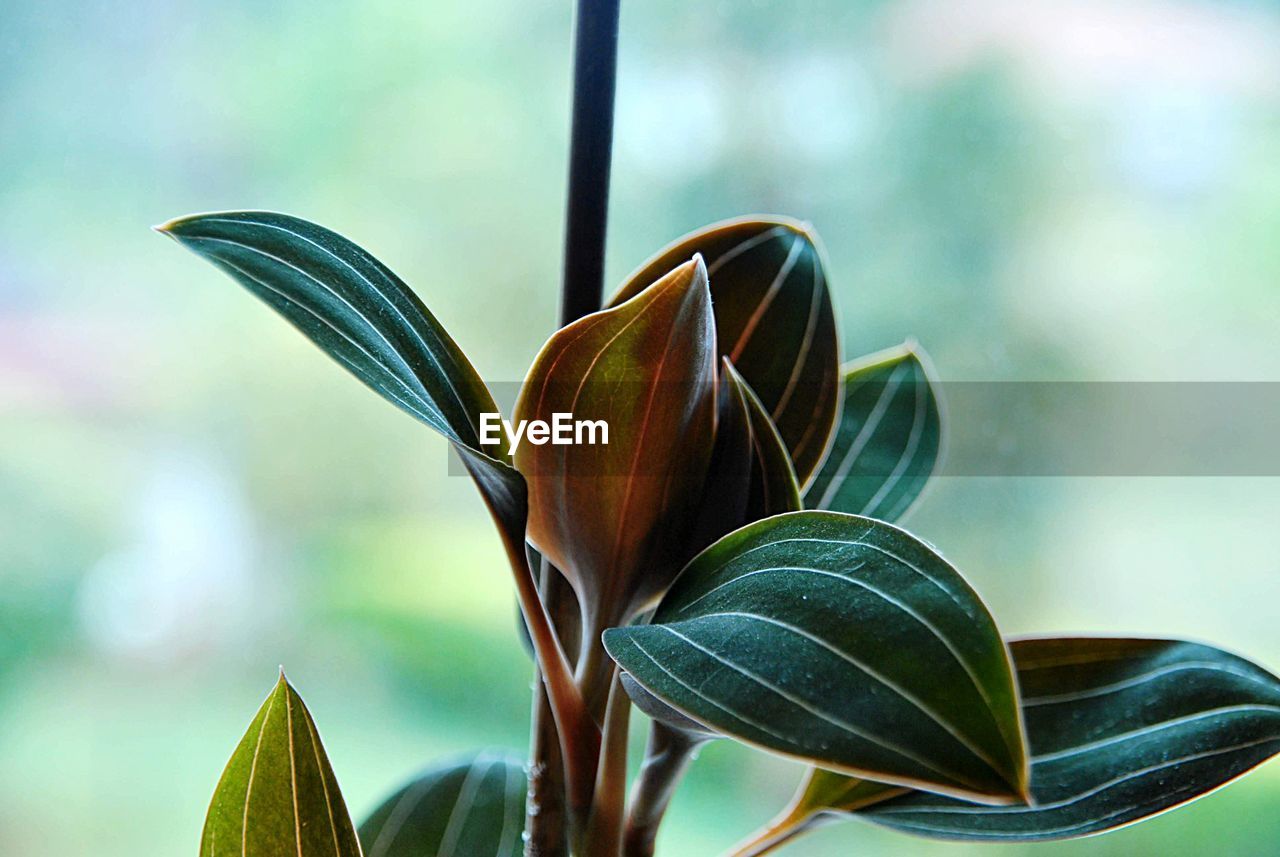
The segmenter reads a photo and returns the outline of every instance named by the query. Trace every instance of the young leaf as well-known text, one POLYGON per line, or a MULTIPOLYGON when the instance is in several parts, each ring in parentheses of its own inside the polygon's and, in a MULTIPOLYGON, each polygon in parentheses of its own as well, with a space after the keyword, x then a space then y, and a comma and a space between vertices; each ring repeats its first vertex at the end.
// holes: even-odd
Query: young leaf
POLYGON ((527 779, 520 760, 503 754, 482 753, 456 762, 430 768, 393 793, 360 825, 359 836, 367 857, 521 857, 527 779))
POLYGON ((555 413, 571 413, 575 420, 605 421, 609 431, 608 444, 537 445, 527 440, 517 446, 515 462, 530 484, 529 540, 561 570, 574 587, 587 614, 606 625, 623 620, 664 590, 678 569, 670 555, 678 546, 677 534, 700 495, 713 440, 715 396, 715 341, 705 268, 699 259, 687 262, 626 303, 586 317, 555 333, 535 360, 515 408, 516 420, 552 422, 555 413))
POLYGON ((366 251, 334 232, 295 217, 269 212, 226 212, 178 218, 157 229, 215 264, 280 314, 311 341, 385 399, 440 432, 455 445, 503 533, 509 552, 523 551, 527 487, 511 465, 505 437, 498 445, 480 445, 480 415, 499 412, 489 391, 457 345, 407 285, 366 251))
POLYGON ((917 792, 866 808, 860 815, 883 826, 931 837, 995 841, 1035 841, 1083 836, 1123 826, 1177 806, 1216 789, 1280 752, 1280 679, 1248 661, 1209 646, 1182 641, 1087 638, 1043 638, 1013 642, 1012 649, 1021 685, 1030 748, 1032 807, 980 807, 917 792))
POLYGON ((796 476, 781 437, 757 396, 727 358, 722 358, 721 389, 715 443, 699 510, 691 556, 724 535, 746 524, 774 515, 802 509, 796 476))
POLYGON ((839 352, 833 309, 827 287, 822 255, 810 226, 787 218, 766 217, 738 219, 708 226, 682 238, 660 251, 630 276, 609 304, 613 307, 633 297, 679 263, 699 252, 706 260, 721 356, 728 356, 760 398, 785 441, 802 486, 820 462, 837 413, 839 352))
POLYGON ((338 785, 309 712, 283 675, 264 703, 231 758, 219 782, 208 811, 201 842, 201 857, 237 854, 247 857, 275 857, 284 853, 301 857, 360 857, 360 847, 338 785))
POLYGON ((1026 792, 1026 760, 1014 683, 1007 651, 986 608, 957 572, 927 545, 887 523, 843 514, 809 511, 769 518, 729 534, 691 561, 647 625, 609 629, 604 644, 615 660, 652 694, 684 714, 738 740, 842 772, 988 802, 1011 802, 1026 792))
POLYGON ((938 463, 942 437, 940 408, 927 358, 911 343, 858 360, 843 370, 844 395, 840 418, 830 451, 805 493, 805 506, 868 516, 891 522, 902 518, 920 495, 938 463))

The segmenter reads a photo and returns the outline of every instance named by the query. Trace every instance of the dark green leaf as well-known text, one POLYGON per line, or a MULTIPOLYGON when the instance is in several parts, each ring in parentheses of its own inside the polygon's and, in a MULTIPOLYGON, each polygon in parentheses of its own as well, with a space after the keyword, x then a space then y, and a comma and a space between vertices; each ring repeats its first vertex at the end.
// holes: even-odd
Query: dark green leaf
MULTIPOLYGON (((492 396, 462 352, 408 286, 364 250, 336 233, 298 218, 267 212, 227 212, 178 218, 158 229, 217 265, 288 320, 309 339, 383 397, 461 445, 480 451, 480 413, 497 413, 492 396)), ((505 445, 489 448, 494 458, 506 459, 505 445)))
POLYGON ((704 740, 720 737, 714 730, 676 710, 650 693, 628 673, 621 671, 619 677, 623 687, 637 709, 647 716, 685 734, 704 740))
POLYGON ((956 571, 923 542, 884 522, 836 513, 807 511, 770 518, 732 533, 693 559, 663 600, 649 625, 610 629, 604 639, 610 654, 647 690, 682 713, 738 740, 850 774, 988 801, 1011 801, 1025 792, 1026 762, 1015 688, 1007 651, 986 608, 956 571))
POLYGON ((1184 803, 1219 787, 1280 752, 1280 679, 1246 660, 1205 645, 1181 641, 1086 638, 1027 639, 1013 643, 1031 750, 1033 807, 980 807, 917 792, 867 808, 861 815, 877 823, 903 831, 939 838, 1002 841, 1063 839, 1117 828, 1184 803))
POLYGON ((201 842, 201 857, 235 854, 247 857, 275 857, 286 854, 302 857, 360 857, 360 849, 343 798, 312 719, 303 702, 282 675, 275 688, 264 703, 231 758, 219 782, 208 811, 201 842))
POLYGON ((480 445, 480 415, 499 412, 489 391, 457 345, 407 285, 366 251, 336 233, 298 218, 270 212, 227 212, 183 217, 158 228, 213 263, 278 312, 310 340, 384 398, 443 434, 455 445, 501 529, 509 551, 522 550, 526 513, 526 485, 511 465, 505 435, 498 444, 480 445))
POLYGON ((942 437, 941 413, 928 361, 913 343, 856 361, 844 370, 844 395, 839 422, 831 449, 805 493, 806 506, 856 514, 893 522, 901 518, 919 497, 938 463, 942 437))
POLYGON ((723 357, 719 410, 714 448, 699 508, 691 556, 724 535, 746 524, 774 515, 802 509, 796 477, 781 437, 755 393, 727 359, 723 357))
POLYGON ((608 443, 543 444, 519 443, 514 458, 531 487, 528 538, 571 582, 588 618, 611 625, 654 601, 678 570, 678 537, 700 496, 714 437, 715 401, 715 339, 705 270, 700 259, 685 263, 628 302, 581 319, 554 334, 537 357, 524 384, 515 411, 517 420, 551 422, 555 413, 571 413, 574 420, 603 421, 608 427, 608 443))
POLYGON ((427 770, 397 790, 360 825, 359 835, 367 857, 520 857, 523 853, 522 835, 526 795, 526 777, 520 760, 500 753, 485 753, 427 770))
POLYGON ((826 283, 822 254, 810 226, 784 217, 744 218, 715 224, 681 238, 659 252, 631 275, 610 302, 611 307, 629 299, 677 265, 699 252, 706 260, 721 355, 728 356, 762 401, 787 445, 801 485, 807 481, 821 459, 837 414, 839 350, 832 306, 826 283))

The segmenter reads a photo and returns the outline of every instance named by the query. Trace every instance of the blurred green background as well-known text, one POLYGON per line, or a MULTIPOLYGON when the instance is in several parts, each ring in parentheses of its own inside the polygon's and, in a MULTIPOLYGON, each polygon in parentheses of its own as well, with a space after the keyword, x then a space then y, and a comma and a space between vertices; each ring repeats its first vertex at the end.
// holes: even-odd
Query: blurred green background
MULTIPOLYGON (((372 250, 416 288, 491 381, 517 381, 555 322, 568 107, 570 0, 134 0, 0 1, 0 855, 192 855, 219 770, 283 663, 315 714, 354 814, 363 816, 393 784, 433 758, 480 745, 525 746, 530 668, 516 638, 505 564, 477 494, 466 479, 447 477, 445 443, 363 389, 221 274, 146 229, 191 210, 279 208, 331 226, 372 250)), ((1280 9, 1259 0, 887 1, 624 2, 609 271, 614 282, 667 240, 711 220, 755 211, 809 218, 827 244, 847 357, 918 336, 946 380, 1280 380, 1280 9)), ((944 479, 910 522, 970 577, 1009 633, 1068 631, 1168 634, 1210 640, 1280 669, 1280 482, 1266 479, 944 479)), ((1280 763, 1190 807, 1116 834, 1062 845, 1001 848, 1002 855, 1280 855, 1280 763)), ((667 857, 712 856, 784 805, 800 769, 722 742, 703 751, 659 844, 667 857)), ((787 854, 968 856, 992 849, 915 840, 853 822, 823 831, 787 854)))

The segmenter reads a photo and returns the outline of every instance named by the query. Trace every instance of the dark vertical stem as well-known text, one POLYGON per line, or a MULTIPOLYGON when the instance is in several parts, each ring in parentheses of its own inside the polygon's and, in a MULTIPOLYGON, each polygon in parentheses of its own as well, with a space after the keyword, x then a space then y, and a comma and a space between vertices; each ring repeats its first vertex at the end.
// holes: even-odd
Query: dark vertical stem
POLYGON ((602 301, 605 246, 613 130, 620 0, 579 0, 575 19, 573 96, 561 319, 562 326, 599 309, 602 301))

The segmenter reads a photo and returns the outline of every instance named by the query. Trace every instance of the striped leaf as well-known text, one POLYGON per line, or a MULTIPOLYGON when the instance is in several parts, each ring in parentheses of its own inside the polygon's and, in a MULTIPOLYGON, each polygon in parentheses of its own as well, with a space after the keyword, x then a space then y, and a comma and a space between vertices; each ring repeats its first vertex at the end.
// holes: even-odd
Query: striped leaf
MULTIPOLYGON (((498 411, 489 392, 459 348, 413 292, 399 278, 360 247, 325 228, 294 217, 268 212, 228 212, 179 218, 158 228, 222 269, 293 324, 304 335, 384 398, 463 446, 479 450, 479 413, 498 411)), ((504 459, 505 446, 489 450, 504 459)))
POLYGON ((801 485, 808 480, 821 459, 835 420, 839 385, 839 351, 833 309, 827 287, 822 254, 810 226, 787 218, 764 217, 739 219, 711 225, 675 241, 655 255, 629 277, 609 305, 628 300, 674 267, 700 252, 706 261, 721 356, 728 356, 761 399, 787 445, 801 485))
POLYGON ((201 843, 201 857, 236 855, 244 857, 276 857, 285 853, 299 857, 360 857, 360 847, 338 785, 312 719, 304 703, 282 675, 233 754, 219 782, 208 810, 201 843))
POLYGON ((455 445, 499 525, 510 552, 522 552, 527 504, 525 483, 511 465, 506 439, 495 445, 480 444, 480 414, 499 412, 489 391, 457 345, 407 285, 366 251, 336 233, 298 218, 267 212, 228 212, 182 217, 157 228, 214 264, 279 313, 317 346, 385 399, 440 432, 455 445))
POLYGON ((1015 688, 1007 651, 986 608, 957 572, 926 545, 905 532, 881 521, 828 512, 805 511, 769 518, 727 535, 692 561, 663 600, 649 625, 610 629, 604 636, 608 652, 648 691, 683 714, 741 741, 845 773, 990 802, 1010 802, 1025 792, 1026 762, 1015 688))
POLYGON ((831 449, 805 493, 805 506, 868 516, 892 522, 902 518, 917 500, 938 464, 942 442, 942 424, 938 397, 927 359, 912 342, 898 348, 872 355, 849 365, 843 372, 844 395, 839 421, 831 449))
POLYGON ((1051 840, 1082 836, 1123 826, 1177 806, 1216 789, 1280 752, 1280 679, 1248 661, 1209 646, 1182 641, 1087 638, 1050 638, 1015 641, 1012 649, 1024 695, 1023 703, 1031 752, 1032 807, 980 807, 917 792, 869 807, 859 815, 884 826, 929 837, 995 841, 1051 840))
POLYGON ((523 853, 522 837, 526 794, 526 777, 520 760, 502 753, 483 753, 427 770, 390 795, 359 827, 359 836, 367 857, 520 857, 523 853))
POLYGON ((721 387, 715 443, 698 513, 698 522, 687 558, 726 534, 744 525, 770 516, 800 510, 802 505, 795 473, 781 437, 760 400, 727 358, 722 358, 721 387))
POLYGON ((619 676, 622 685, 632 702, 639 711, 654 720, 676 731, 701 741, 722 737, 707 726, 694 720, 657 698, 625 671, 620 671, 619 676))
POLYGON ((680 568, 680 538, 700 497, 714 438, 715 402, 715 339, 705 268, 700 259, 684 263, 631 300, 615 308, 590 315, 556 332, 536 357, 514 410, 517 420, 551 422, 555 414, 572 413, 574 420, 603 421, 609 429, 608 444, 537 444, 526 441, 517 446, 516 463, 531 487, 528 538, 572 583, 586 616, 604 628, 653 603, 680 568))

